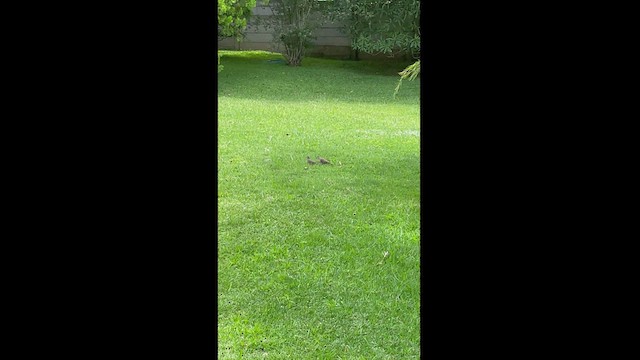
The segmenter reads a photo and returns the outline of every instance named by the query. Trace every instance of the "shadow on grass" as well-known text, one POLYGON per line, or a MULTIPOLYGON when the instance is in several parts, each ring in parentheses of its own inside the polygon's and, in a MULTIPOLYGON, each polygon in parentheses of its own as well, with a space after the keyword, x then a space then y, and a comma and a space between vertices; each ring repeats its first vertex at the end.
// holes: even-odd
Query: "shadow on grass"
MULTIPOLYGON (((327 68, 337 68, 344 69, 363 74, 398 77, 398 73, 415 61, 396 58, 369 60, 344 60, 319 57, 308 57, 303 58, 302 67, 327 68)), ((243 61, 257 63, 266 63, 291 68, 295 68, 287 65, 284 57, 279 53, 263 51, 235 51, 228 50, 224 51, 220 51, 224 59, 235 61, 243 61)))
POLYGON ((394 90, 400 78, 397 72, 403 70, 408 62, 362 61, 352 61, 312 58, 305 59, 301 67, 292 67, 285 64, 281 54, 264 52, 235 52, 227 51, 223 53, 222 62, 224 69, 218 76, 218 97, 226 97, 269 100, 290 102, 319 101, 337 101, 344 102, 414 104, 419 103, 419 79, 414 81, 405 81, 395 100, 393 97, 394 90))

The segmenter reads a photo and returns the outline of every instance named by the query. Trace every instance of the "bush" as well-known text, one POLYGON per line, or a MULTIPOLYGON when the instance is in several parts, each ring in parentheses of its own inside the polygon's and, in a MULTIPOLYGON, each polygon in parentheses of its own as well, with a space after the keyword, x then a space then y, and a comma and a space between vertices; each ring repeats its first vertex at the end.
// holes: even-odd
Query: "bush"
POLYGON ((310 29, 300 28, 292 26, 282 30, 278 35, 279 41, 285 46, 285 51, 283 55, 287 61, 289 65, 296 66, 300 66, 305 52, 312 44, 312 34, 310 29))
POLYGON ((283 54, 288 64, 292 66, 300 66, 306 50, 313 44, 313 31, 321 24, 325 17, 323 13, 315 10, 320 10, 319 4, 317 0, 271 0, 270 2, 274 15, 267 20, 267 26, 271 27, 274 31, 274 40, 284 45, 285 50, 283 54))

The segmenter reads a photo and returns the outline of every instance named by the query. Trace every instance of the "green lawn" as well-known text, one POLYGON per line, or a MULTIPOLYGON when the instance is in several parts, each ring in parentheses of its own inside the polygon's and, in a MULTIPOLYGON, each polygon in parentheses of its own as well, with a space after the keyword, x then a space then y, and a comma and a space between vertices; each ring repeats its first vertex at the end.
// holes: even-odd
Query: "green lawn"
POLYGON ((386 64, 306 58, 302 67, 294 68, 267 60, 283 58, 278 54, 259 52, 224 52, 218 90, 218 210, 218 358, 226 359, 418 359, 420 355, 420 249, 419 80, 404 81, 395 101, 392 96, 401 70, 410 62, 386 64), (306 155, 330 159, 334 165, 306 165, 306 155))

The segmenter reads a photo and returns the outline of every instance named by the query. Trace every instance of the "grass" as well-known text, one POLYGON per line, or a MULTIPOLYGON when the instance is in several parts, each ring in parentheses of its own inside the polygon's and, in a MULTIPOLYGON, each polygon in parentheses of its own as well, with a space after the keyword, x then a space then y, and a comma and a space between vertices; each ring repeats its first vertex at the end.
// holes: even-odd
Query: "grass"
POLYGON ((301 67, 294 68, 267 60, 283 59, 278 53, 227 51, 221 59, 225 69, 219 74, 218 159, 218 358, 226 359, 418 359, 420 355, 419 182, 419 80, 404 83, 395 101, 393 92, 405 63, 356 62, 307 58, 301 67), (334 165, 306 165, 306 155, 327 157, 334 165))

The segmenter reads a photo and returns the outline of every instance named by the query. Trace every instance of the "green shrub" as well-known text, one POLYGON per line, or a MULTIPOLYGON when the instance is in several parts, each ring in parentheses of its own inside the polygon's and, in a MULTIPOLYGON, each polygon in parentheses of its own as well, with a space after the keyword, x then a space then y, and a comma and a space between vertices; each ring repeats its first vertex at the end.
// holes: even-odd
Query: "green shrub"
POLYGON ((326 17, 321 9, 317 0, 271 0, 270 3, 274 15, 265 20, 267 24, 266 25, 274 30, 274 41, 284 45, 284 50, 283 55, 290 66, 300 66, 306 50, 313 44, 313 31, 320 26, 326 17))

